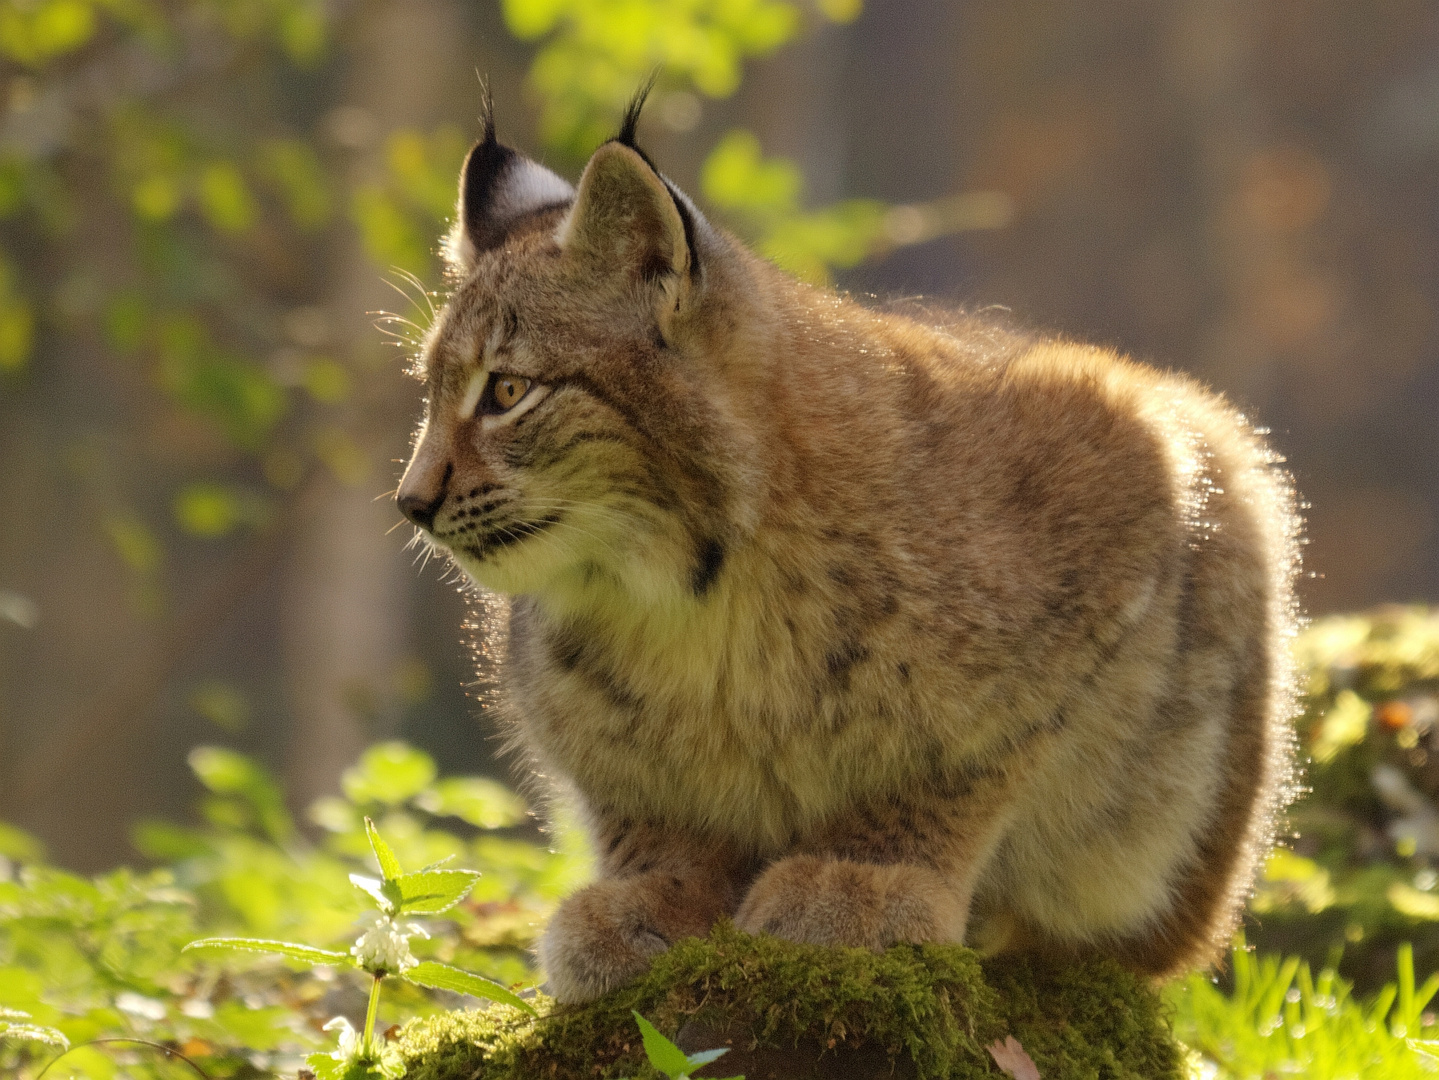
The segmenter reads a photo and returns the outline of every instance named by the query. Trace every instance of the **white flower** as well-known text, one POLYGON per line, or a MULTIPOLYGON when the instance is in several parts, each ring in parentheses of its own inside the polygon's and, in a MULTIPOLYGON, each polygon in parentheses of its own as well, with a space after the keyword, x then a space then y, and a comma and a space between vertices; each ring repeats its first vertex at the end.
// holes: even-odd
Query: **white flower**
POLYGON ((338 1050, 331 1053, 339 1061, 352 1061, 358 1058, 361 1050, 360 1043, 360 1034, 345 1016, 336 1016, 322 1027, 323 1031, 339 1031, 338 1050))
POLYGON ((342 1070, 361 1060, 368 1060, 386 1080, 401 1080, 406 1071, 404 1059, 397 1046, 385 1044, 381 1039, 379 1045, 367 1051, 360 1032, 353 1027, 347 1018, 341 1016, 333 1018, 321 1030, 339 1032, 337 1049, 326 1055, 317 1054, 309 1056, 308 1063, 319 1072, 319 1063, 327 1056, 335 1061, 342 1070))
POLYGON ((372 926, 362 934, 350 951, 363 969, 373 974, 400 974, 420 963, 411 954, 408 943, 409 938, 416 934, 428 938, 426 931, 416 923, 406 923, 403 929, 388 916, 380 915, 374 921, 372 926))
POLYGON ((164 1020, 166 1013, 165 1002, 129 991, 125 991, 116 996, 115 1004, 118 1009, 134 1016, 154 1021, 164 1020))

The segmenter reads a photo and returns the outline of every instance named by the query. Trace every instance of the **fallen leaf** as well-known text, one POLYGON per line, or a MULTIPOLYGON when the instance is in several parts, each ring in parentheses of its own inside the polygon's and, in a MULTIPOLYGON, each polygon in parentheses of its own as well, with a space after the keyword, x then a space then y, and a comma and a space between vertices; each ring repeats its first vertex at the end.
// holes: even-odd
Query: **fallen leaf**
POLYGON ((1010 1035, 1002 1042, 996 1041, 986 1048, 1002 1072, 1016 1080, 1042 1080, 1034 1062, 1017 1039, 1010 1035))

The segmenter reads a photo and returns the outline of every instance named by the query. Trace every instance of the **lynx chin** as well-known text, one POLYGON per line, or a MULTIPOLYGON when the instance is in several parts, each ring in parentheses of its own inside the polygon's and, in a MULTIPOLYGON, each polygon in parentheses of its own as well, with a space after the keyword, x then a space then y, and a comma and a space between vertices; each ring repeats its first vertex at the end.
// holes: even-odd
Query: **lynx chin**
POLYGON ((790 278, 709 222, 635 144, 639 95, 616 138, 596 150, 575 186, 497 141, 491 108, 461 173, 458 221, 448 243, 455 288, 422 345, 425 411, 397 504, 501 608, 506 628, 499 660, 508 733, 542 783, 580 807, 599 857, 599 878, 561 904, 539 946, 551 989, 564 1002, 586 1001, 638 975, 656 953, 730 915, 740 928, 805 942, 879 948, 898 942, 965 942, 988 951, 1102 952, 1153 976, 1208 962, 1227 941, 1292 785, 1290 640, 1295 625, 1296 515, 1287 477, 1245 416, 1197 383, 1097 348, 963 317, 927 321, 882 313, 790 278))

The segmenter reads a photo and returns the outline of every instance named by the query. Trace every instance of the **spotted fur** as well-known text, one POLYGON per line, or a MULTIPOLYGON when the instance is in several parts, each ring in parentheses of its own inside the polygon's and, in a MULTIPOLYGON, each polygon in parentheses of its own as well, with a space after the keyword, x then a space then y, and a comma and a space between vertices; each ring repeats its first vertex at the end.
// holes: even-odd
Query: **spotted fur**
POLYGON ((1295 517, 1288 482, 1247 420, 1203 387, 1095 348, 960 318, 941 325, 879 312, 790 279, 711 224, 632 145, 631 136, 598 149, 573 194, 485 133, 463 192, 453 252, 457 286, 423 346, 426 413, 399 503, 483 590, 505 597, 501 667, 514 738, 545 782, 580 806, 600 852, 600 879, 562 904, 540 946, 552 988, 563 1001, 585 1000, 641 972, 654 952, 730 913, 742 927, 801 940, 878 947, 897 941, 968 940, 995 949, 1104 950, 1153 975, 1208 961, 1227 939, 1290 783, 1288 639, 1294 626, 1295 517), (529 380, 526 398, 500 416, 473 405, 491 371, 529 380))

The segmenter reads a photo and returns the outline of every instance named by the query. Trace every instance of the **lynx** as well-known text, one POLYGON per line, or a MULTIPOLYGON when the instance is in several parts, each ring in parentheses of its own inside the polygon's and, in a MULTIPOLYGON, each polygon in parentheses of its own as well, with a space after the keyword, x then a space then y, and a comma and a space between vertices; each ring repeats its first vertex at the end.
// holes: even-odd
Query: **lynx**
POLYGON ((461 172, 458 220, 447 244, 455 285, 416 362, 428 396, 397 504, 479 587, 501 598, 508 629, 499 660, 513 738, 542 782, 578 805, 598 851, 598 879, 561 903, 538 948, 552 991, 563 1002, 586 1001, 642 973, 655 953, 730 916, 741 929, 805 942, 879 949, 900 942, 952 942, 1065 956, 1099 951, 1155 977, 1209 961, 1228 939, 1291 784, 1289 639, 1295 624, 1296 522, 1288 480, 1246 418, 1197 383, 1096 348, 962 317, 936 321, 890 315, 792 279, 705 218, 636 144, 638 95, 618 136, 595 151, 575 186, 497 141, 492 108, 461 172))

